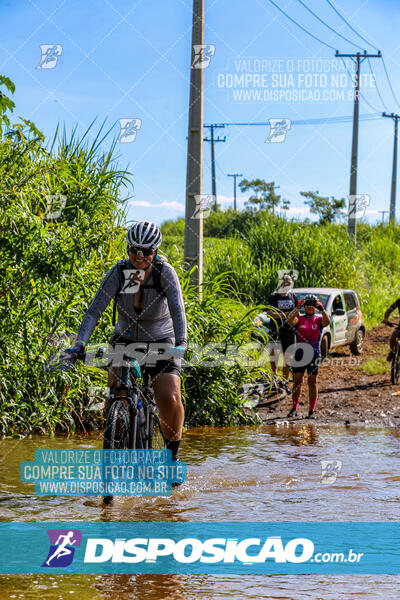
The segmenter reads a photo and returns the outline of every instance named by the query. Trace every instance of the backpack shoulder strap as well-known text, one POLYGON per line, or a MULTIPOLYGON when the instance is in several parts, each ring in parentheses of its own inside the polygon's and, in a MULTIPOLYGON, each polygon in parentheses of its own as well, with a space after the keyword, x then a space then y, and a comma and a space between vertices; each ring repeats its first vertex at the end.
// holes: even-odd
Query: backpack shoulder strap
POLYGON ((152 272, 153 276, 154 287, 158 293, 165 296, 165 292, 162 286, 161 281, 161 274, 165 260, 161 256, 157 254, 153 262, 153 268, 152 272))
POLYGON ((164 296, 166 295, 161 282, 161 274, 163 266, 166 261, 166 259, 160 255, 157 254, 152 264, 152 268, 153 284, 149 285, 149 284, 142 285, 141 288, 148 289, 155 289, 160 294, 164 296))
POLYGON ((113 305, 112 324, 114 327, 116 322, 117 299, 119 295, 120 294, 124 284, 124 280, 123 271, 127 266, 127 260, 129 259, 122 259, 117 263, 117 267, 119 279, 119 286, 117 291, 114 297, 113 305))

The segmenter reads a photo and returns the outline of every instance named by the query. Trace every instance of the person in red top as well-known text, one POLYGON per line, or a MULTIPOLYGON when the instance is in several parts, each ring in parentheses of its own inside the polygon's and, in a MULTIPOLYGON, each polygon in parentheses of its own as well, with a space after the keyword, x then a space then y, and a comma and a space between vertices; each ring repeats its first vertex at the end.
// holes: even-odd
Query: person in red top
POLYGON ((322 329, 330 323, 330 319, 322 304, 316 296, 312 295, 308 295, 297 303, 297 307, 288 315, 287 319, 290 325, 296 327, 297 333, 297 347, 294 358, 298 363, 302 363, 297 366, 292 366, 293 377, 292 408, 289 413, 288 417, 296 416, 299 403, 302 384, 305 371, 307 370, 308 376, 309 400, 309 410, 307 418, 313 418, 318 396, 318 386, 317 381, 318 371, 321 360, 321 353, 320 342, 322 329), (300 308, 304 305, 305 315, 300 315, 300 308), (317 308, 322 314, 316 314, 317 308))

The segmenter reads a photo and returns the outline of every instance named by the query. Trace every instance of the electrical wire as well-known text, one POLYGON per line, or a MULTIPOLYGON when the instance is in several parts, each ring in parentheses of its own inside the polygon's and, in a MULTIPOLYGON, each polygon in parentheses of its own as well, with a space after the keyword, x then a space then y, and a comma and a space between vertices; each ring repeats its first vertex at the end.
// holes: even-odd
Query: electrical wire
POLYGON ((298 23, 291 17, 281 8, 272 0, 268 1, 272 4, 281 12, 292 22, 304 32, 306 33, 314 39, 333 50, 337 49, 325 42, 310 32, 304 27, 298 23))
MULTIPOLYGON (((302 125, 335 124, 347 123, 353 121, 353 116, 339 116, 335 117, 324 117, 296 120, 291 120, 291 125, 302 125)), ((240 122, 224 123, 225 126, 265 126, 270 126, 269 120, 265 122, 240 122)), ((370 121, 380 119, 382 111, 379 111, 375 113, 366 113, 359 116, 360 121, 370 121)))
POLYGON ((382 57, 382 62, 386 76, 388 83, 395 101, 400 108, 400 106, 399 102, 395 94, 389 77, 385 63, 383 56, 382 57))
MULTIPOLYGON (((368 106, 370 106, 374 111, 378 112, 378 109, 371 104, 359 90, 359 94, 360 96, 368 106)), ((350 73, 345 62, 341 56, 341 58, 342 62, 345 67, 346 70, 349 77, 350 81, 352 81, 352 78, 350 73)))
POLYGON ((330 0, 326 0, 327 2, 335 12, 347 25, 353 32, 370 46, 375 49, 378 50, 378 48, 359 33, 345 18, 336 8, 332 3, 330 0))
MULTIPOLYGON (((375 49, 378 50, 376 46, 370 42, 356 30, 350 24, 336 8, 332 3, 331 0, 326 0, 327 2, 335 12, 348 26, 354 33, 369 45, 375 49)), ((391 82, 389 76, 385 63, 383 56, 382 57, 382 61, 386 77, 392 94, 396 104, 400 107, 399 101, 395 93, 391 82)))
POLYGON ((375 79, 376 86, 375 88, 382 104, 386 112, 390 112, 389 111, 382 98, 376 79, 376 77, 373 71, 370 60, 368 57, 368 61, 369 69, 371 74, 375 79))
POLYGON ((344 40, 351 45, 356 47, 362 50, 364 50, 364 48, 363 48, 354 42, 353 42, 344 36, 333 28, 322 19, 310 8, 301 0, 298 0, 299 3, 318 20, 336 35, 340 37, 344 40))

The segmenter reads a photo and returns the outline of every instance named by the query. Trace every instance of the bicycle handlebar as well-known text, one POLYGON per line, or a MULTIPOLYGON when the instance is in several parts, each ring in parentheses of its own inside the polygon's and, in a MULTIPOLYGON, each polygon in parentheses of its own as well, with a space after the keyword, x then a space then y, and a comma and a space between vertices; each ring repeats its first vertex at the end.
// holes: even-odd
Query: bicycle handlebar
POLYGON ((386 321, 382 321, 382 323, 390 327, 396 327, 400 326, 400 323, 399 322, 395 323, 397 322, 386 321))

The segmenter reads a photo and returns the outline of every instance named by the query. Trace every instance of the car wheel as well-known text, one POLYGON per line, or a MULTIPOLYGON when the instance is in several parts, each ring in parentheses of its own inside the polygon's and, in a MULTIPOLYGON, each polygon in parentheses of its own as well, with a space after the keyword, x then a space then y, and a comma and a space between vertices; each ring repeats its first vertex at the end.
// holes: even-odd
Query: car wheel
POLYGON ((324 359, 327 357, 329 349, 329 340, 328 335, 325 334, 322 338, 321 341, 321 358, 324 359))
POLYGON ((350 349, 353 355, 359 355, 362 353, 364 344, 364 337, 365 335, 363 330, 362 329, 358 329, 356 333, 355 337, 353 341, 350 345, 350 349))

